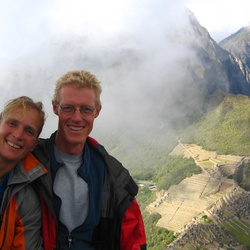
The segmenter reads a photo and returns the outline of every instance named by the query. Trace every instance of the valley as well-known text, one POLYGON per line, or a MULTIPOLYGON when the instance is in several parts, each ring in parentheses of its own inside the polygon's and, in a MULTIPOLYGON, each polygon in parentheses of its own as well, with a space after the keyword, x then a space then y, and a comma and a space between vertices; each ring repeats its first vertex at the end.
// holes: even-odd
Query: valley
MULTIPOLYGON (((201 147, 194 144, 185 144, 179 143, 169 155, 182 155, 185 157, 192 157, 197 165, 201 167, 202 173, 186 178, 177 185, 173 185, 166 191, 161 191, 157 192, 157 199, 146 208, 149 213, 160 213, 161 219, 157 222, 157 226, 162 227, 180 234, 173 249, 178 249, 177 246, 184 247, 190 240, 190 231, 193 236, 193 248, 204 244, 213 247, 222 243, 228 247, 242 245, 237 242, 233 236, 227 233, 227 231, 234 232, 236 236, 239 234, 250 235, 250 209, 248 205, 249 193, 239 187, 236 180, 237 172, 241 169, 243 162, 249 162, 249 157, 229 155, 219 155, 214 151, 206 151, 201 147), (205 233, 203 229, 204 218, 209 218, 212 225, 209 225, 211 234, 205 233), (216 237, 220 234, 220 238, 216 237), (196 229, 193 233, 194 227, 196 229)), ((186 249, 191 249, 189 245, 186 249)))

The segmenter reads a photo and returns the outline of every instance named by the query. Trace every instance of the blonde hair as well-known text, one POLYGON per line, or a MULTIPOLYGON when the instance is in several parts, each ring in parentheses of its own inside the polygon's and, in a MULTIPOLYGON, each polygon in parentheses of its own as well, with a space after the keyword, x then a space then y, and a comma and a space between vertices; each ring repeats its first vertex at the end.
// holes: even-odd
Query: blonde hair
POLYGON ((100 83, 94 75, 87 71, 83 70, 73 70, 75 71, 70 71, 65 74, 61 77, 58 80, 55 87, 53 101, 57 103, 59 102, 59 92, 62 87, 68 85, 72 85, 76 87, 77 88, 89 88, 94 89, 96 96, 96 105, 99 106, 101 105, 100 97, 102 90, 100 83))
POLYGON ((30 97, 24 96, 22 96, 17 98, 9 100, 5 105, 0 115, 0 120, 7 115, 13 111, 20 107, 22 107, 22 114, 25 115, 26 111, 29 109, 33 109, 37 110, 40 116, 41 125, 38 131, 38 133, 37 137, 39 136, 41 132, 46 119, 45 114, 45 113, 43 110, 43 106, 42 102, 34 102, 30 97))

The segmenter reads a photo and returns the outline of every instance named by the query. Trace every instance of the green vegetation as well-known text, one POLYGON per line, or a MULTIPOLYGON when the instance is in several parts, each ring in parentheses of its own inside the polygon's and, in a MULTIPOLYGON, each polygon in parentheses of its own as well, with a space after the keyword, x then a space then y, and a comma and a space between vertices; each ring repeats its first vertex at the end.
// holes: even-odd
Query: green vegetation
POLYGON ((224 154, 243 155, 247 156, 250 155, 250 98, 246 96, 240 95, 228 95, 220 105, 213 111, 209 113, 204 117, 197 122, 192 126, 185 130, 180 133, 180 136, 183 143, 192 143, 197 144, 201 146, 207 150, 215 151, 219 154, 224 154))
POLYGON ((145 187, 139 187, 139 190, 136 198, 139 204, 142 211, 144 211, 147 205, 148 205, 157 199, 156 198, 155 192, 150 191, 149 188, 145 187))
POLYGON ((158 250, 163 249, 170 243, 175 239, 174 233, 173 232, 166 229, 160 227, 156 227, 156 225, 158 221, 161 217, 161 215, 157 213, 149 214, 145 209, 147 205, 153 202, 156 198, 155 193, 151 191, 146 187, 141 187, 143 188, 139 188, 139 191, 137 196, 137 200, 140 206, 142 213, 144 221, 147 238, 147 243, 148 249, 153 250, 158 250))
POLYGON ((242 181, 239 183, 240 187, 241 187, 246 190, 249 191, 250 191, 250 163, 245 163, 247 164, 244 164, 242 177, 242 181))
POLYGON ((207 225, 214 224, 213 220, 206 215, 204 214, 202 217, 203 221, 202 222, 203 225, 207 225))
POLYGON ((144 215, 144 219, 145 227, 147 235, 147 245, 148 249, 153 250, 159 250, 163 249, 170 243, 175 239, 174 233, 173 232, 166 229, 160 227, 156 227, 156 224, 158 220, 159 220, 161 216, 159 214, 155 213, 153 214, 146 214, 144 215))
POLYGON ((123 134, 123 131, 117 132, 113 131, 113 133, 119 135, 113 136, 107 136, 100 141, 104 141, 104 145, 107 145, 107 150, 110 154, 114 156, 129 170, 131 174, 135 179, 142 180, 152 180, 155 173, 156 168, 161 165, 165 162, 166 157, 178 143, 176 139, 174 134, 169 132, 164 132, 156 130, 152 130, 146 134, 138 134, 136 138, 133 137, 131 138, 123 134))
POLYGON ((197 174, 201 172, 201 168, 197 166, 192 158, 185 158, 182 156, 169 156, 165 158, 165 163, 157 168, 154 176, 153 181, 158 184, 157 185, 158 190, 162 189, 167 190, 171 185, 175 185, 178 184, 184 179, 193 175, 193 174, 197 174))

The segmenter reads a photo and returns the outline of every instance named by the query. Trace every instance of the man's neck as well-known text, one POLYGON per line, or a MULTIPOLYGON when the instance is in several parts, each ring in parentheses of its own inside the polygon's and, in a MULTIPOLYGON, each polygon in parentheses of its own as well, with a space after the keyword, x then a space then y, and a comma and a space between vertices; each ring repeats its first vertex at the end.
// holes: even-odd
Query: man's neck
POLYGON ((56 136, 55 141, 55 145, 58 149, 64 153, 71 155, 77 155, 81 154, 84 150, 84 145, 83 143, 79 144, 72 144, 65 142, 61 142, 56 136))

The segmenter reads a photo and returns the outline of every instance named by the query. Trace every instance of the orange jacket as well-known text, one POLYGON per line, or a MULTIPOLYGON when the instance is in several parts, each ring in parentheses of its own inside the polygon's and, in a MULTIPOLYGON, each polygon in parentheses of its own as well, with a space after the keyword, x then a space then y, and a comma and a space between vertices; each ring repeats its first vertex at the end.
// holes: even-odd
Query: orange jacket
POLYGON ((17 250, 33 249, 31 250, 39 249, 43 249, 43 242, 41 234, 41 227, 42 223, 41 218, 41 207, 39 199, 32 186, 28 184, 48 172, 43 166, 32 154, 28 154, 26 158, 25 158, 16 165, 8 181, 7 186, 4 192, 0 213, 0 223, 1 227, 0 236, 0 250, 12 250, 19 249, 17 250))

